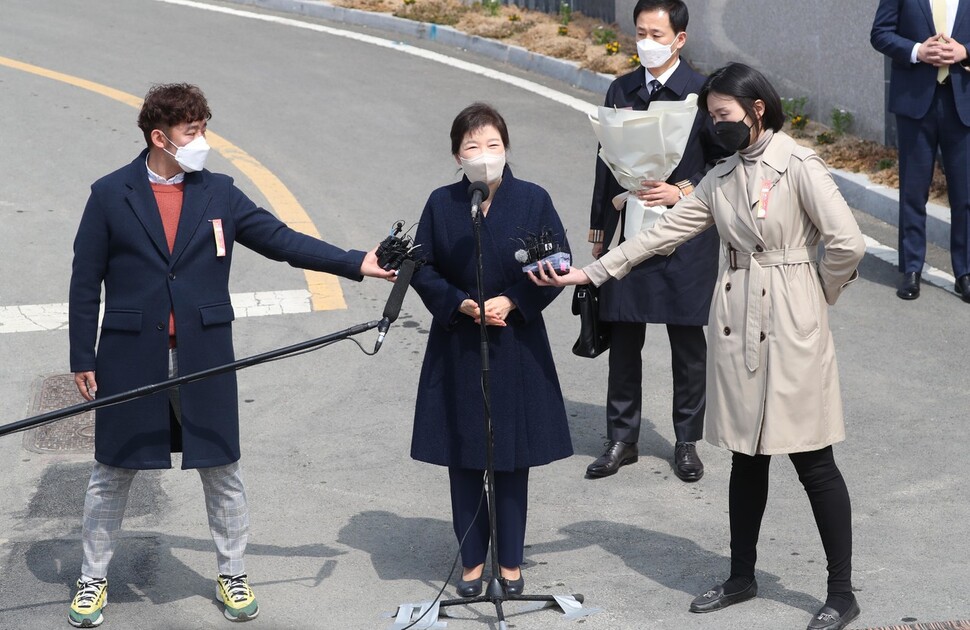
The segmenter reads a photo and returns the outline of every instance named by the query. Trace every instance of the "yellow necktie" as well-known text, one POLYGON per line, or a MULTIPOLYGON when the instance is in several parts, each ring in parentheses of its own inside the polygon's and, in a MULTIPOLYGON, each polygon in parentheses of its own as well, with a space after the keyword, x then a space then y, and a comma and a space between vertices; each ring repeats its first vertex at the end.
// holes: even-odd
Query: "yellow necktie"
MULTIPOLYGON (((937 33, 945 33, 947 25, 947 13, 946 0, 931 0, 932 14, 935 29, 937 33)), ((937 79, 938 83, 943 83, 949 74, 949 65, 938 67, 938 75, 937 79)))

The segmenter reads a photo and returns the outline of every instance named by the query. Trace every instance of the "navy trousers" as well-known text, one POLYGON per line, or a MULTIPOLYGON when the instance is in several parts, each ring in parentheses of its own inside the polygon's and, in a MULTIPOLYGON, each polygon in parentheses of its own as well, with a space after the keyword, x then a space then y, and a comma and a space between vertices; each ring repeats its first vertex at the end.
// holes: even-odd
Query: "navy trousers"
MULTIPOLYGON (((484 471, 449 467, 454 530, 461 547, 462 565, 470 568, 484 563, 489 546, 490 536, 487 503, 484 491, 484 471)), ((500 565, 507 568, 514 568, 521 565, 523 557, 527 507, 529 468, 513 470, 512 472, 495 472, 496 523, 498 542, 497 556, 500 565)))
MULTIPOLYGON (((611 346, 609 352, 609 368, 607 402, 607 432, 609 440, 636 443, 640 434, 642 398, 642 351, 647 323, 611 322, 611 346)), ((702 326, 683 326, 667 324, 667 330, 670 347, 673 385, 672 416, 674 433, 676 442, 691 442, 700 440, 703 435, 703 424, 706 406, 706 340, 702 326)))
POLYGON ((927 115, 919 120, 897 114, 900 188, 899 227, 899 271, 903 273, 921 272, 924 263, 926 250, 926 207, 937 151, 941 153, 951 211, 951 261, 954 274, 957 278, 970 273, 970 128, 962 124, 956 109, 952 84, 937 85, 933 102, 927 115))

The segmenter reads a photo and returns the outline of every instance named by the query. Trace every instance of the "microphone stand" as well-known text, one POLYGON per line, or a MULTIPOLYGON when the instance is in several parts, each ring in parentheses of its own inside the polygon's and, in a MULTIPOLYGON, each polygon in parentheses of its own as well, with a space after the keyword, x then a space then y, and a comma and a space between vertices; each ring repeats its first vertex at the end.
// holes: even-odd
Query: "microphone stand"
MULTIPOLYGON (((482 206, 473 204, 472 215, 476 248, 476 277, 480 318, 480 345, 484 427, 486 439, 486 462, 485 481, 490 540, 490 550, 492 575, 482 595, 472 597, 444 600, 428 607, 422 605, 417 620, 412 621, 414 604, 400 606, 392 630, 441 628, 437 621, 438 609, 454 606, 491 602, 495 607, 499 630, 508 630, 502 604, 506 601, 520 601, 543 602, 542 608, 552 605, 562 607, 567 619, 577 619, 597 611, 582 609, 583 595, 578 593, 570 596, 507 594, 500 580, 500 568, 497 549, 497 527, 495 502, 493 437, 490 408, 490 376, 488 336, 485 318, 482 243, 481 234, 482 206)), ((482 184, 476 182, 473 187, 482 184)))
POLYGON ((29 429, 92 410, 125 402, 146 396, 178 386, 204 379, 212 376, 253 366, 271 360, 306 351, 365 332, 379 326, 379 320, 364 323, 318 338, 270 351, 204 370, 89 401, 24 419, 0 426, 0 437, 9 434, 29 429))

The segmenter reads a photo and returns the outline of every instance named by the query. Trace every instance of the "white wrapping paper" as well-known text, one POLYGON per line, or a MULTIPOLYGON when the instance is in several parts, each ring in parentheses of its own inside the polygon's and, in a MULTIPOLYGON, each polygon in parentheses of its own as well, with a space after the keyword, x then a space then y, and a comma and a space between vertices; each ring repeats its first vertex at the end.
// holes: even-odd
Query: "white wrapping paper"
POLYGON ((661 206, 646 206, 632 193, 643 188, 642 180, 666 181, 682 159, 697 112, 697 94, 690 94, 684 101, 654 101, 646 111, 599 107, 597 117, 590 116, 590 120, 601 147, 599 154, 619 183, 628 193, 613 199, 617 209, 626 207, 623 234, 627 240, 643 229, 649 228, 666 208, 661 206))

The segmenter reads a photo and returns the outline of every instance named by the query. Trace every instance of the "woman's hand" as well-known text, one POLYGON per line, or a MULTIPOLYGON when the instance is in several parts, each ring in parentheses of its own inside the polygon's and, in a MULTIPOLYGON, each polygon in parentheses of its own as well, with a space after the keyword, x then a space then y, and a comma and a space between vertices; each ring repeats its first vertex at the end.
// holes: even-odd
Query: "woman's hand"
MULTIPOLYGON (((485 321, 486 325, 503 327, 508 325, 505 320, 507 316, 515 307, 511 300, 504 296, 498 296, 485 301, 485 321)), ((477 302, 471 299, 465 299, 459 308, 460 312, 472 318, 476 323, 480 323, 480 312, 477 302)))
POLYGON ((671 207, 679 201, 681 193, 681 189, 674 185, 659 181, 645 180, 641 182, 644 188, 636 191, 636 196, 648 206, 662 206, 671 207))
POLYGON ((590 280, 586 273, 580 268, 572 267, 571 266, 567 274, 560 276, 555 273, 551 263, 547 262, 543 265, 540 261, 538 272, 527 272, 531 280, 538 286, 547 286, 562 287, 571 285, 588 284, 590 280))

